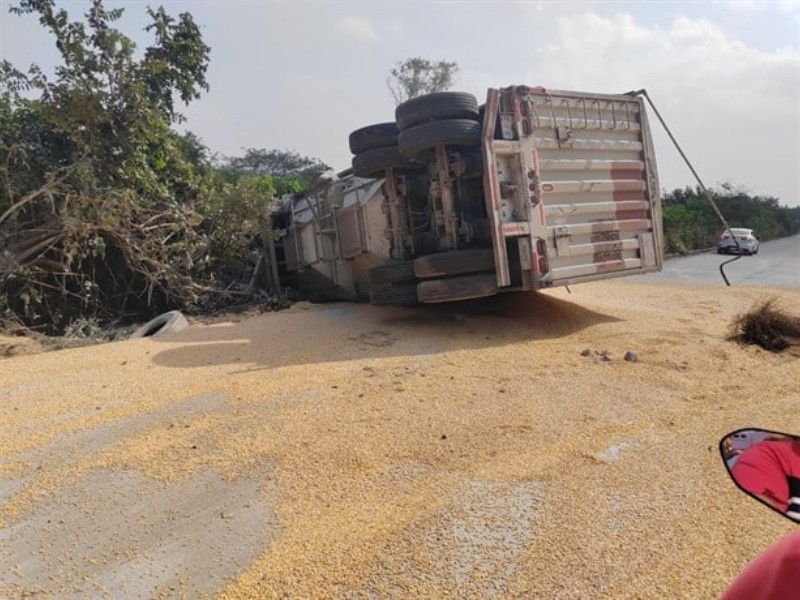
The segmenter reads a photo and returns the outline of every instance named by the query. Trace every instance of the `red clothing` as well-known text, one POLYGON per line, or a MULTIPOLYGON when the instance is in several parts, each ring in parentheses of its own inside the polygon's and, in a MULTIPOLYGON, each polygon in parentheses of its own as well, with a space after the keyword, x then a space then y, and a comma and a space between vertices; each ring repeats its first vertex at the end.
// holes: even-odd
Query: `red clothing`
POLYGON ((737 577, 723 595, 721 600, 782 600, 796 598, 800 595, 800 530, 785 537, 766 550, 737 577))
POLYGON ((754 444, 739 456, 731 471, 736 482, 747 491, 770 499, 781 512, 786 512, 792 498, 796 497, 798 480, 800 480, 800 440, 793 441, 764 441, 754 444))

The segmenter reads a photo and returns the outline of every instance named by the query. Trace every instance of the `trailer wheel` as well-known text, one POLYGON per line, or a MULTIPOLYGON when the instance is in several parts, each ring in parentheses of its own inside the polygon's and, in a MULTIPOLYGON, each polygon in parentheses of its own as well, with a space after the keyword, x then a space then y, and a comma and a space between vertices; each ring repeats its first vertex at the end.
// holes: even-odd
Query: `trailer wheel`
POLYGON ((465 119, 448 119, 420 124, 400 132, 398 139, 400 152, 406 157, 414 157, 426 150, 438 145, 455 146, 478 146, 481 138, 481 125, 476 121, 465 119))
POLYGON ((413 261, 408 260, 406 261, 397 261, 371 268, 368 272, 368 279, 370 284, 378 286, 385 284, 391 284, 411 282, 415 280, 414 265, 413 261))
POLYGON ((438 92, 411 99, 404 102, 397 106, 395 113, 397 128, 401 131, 424 122, 437 119, 444 119, 461 118, 478 120, 479 114, 478 104, 475 96, 465 92, 438 92))
POLYGON ((495 269, 493 250, 488 248, 475 248, 471 249, 455 250, 426 255, 414 260, 414 274, 421 279, 453 276, 490 271, 495 269))
POLYGON ((358 177, 371 178, 380 178, 385 176, 384 171, 389 168, 412 170, 420 168, 417 163, 402 155, 396 146, 388 146, 390 147, 375 148, 361 152, 353 157, 352 162, 353 173, 358 177))
POLYGON ((379 305, 410 306, 419 304, 417 293, 417 285, 414 283, 399 283, 395 284, 372 285, 369 293, 370 303, 374 305, 379 305))
POLYGON ((473 299, 496 295, 498 291, 496 277, 494 273, 469 275, 444 279, 436 279, 424 281, 417 285, 417 295, 421 303, 437 303, 473 299))
POLYGON ((398 131, 395 122, 389 122, 370 125, 353 131, 349 136, 349 145, 350 149, 353 154, 358 154, 367 150, 397 145, 397 139, 398 131))

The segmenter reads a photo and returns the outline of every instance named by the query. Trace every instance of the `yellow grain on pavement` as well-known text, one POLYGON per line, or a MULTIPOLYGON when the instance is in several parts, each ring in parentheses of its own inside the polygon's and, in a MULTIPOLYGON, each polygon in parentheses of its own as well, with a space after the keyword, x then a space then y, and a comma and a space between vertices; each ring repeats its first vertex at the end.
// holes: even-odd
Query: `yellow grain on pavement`
POLYGON ((716 445, 726 431, 752 426, 800 433, 800 360, 725 341, 729 321, 757 301, 772 296, 789 308, 800 306, 800 291, 652 284, 619 280, 459 306, 400 309, 348 304, 296 305, 289 310, 194 326, 178 334, 0 360, 0 563, 14 565, 0 576, 0 594, 16 597, 37 591, 59 597, 91 596, 268 598, 395 597, 716 598, 742 566, 793 526, 735 490, 723 468, 716 445), (637 362, 622 360, 626 350, 637 353, 637 362))

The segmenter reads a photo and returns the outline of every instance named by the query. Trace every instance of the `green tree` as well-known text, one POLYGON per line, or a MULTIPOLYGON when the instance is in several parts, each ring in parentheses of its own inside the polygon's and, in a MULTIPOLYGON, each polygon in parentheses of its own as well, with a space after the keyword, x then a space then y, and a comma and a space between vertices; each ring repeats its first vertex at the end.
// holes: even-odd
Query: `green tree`
POLYGON ((459 69, 457 63, 442 60, 436 62, 418 57, 413 57, 397 63, 390 71, 387 83, 390 93, 396 105, 413 98, 430 93, 445 91, 451 88, 459 69))
POLYGON ((27 325, 57 332, 79 315, 111 319, 117 315, 145 316, 169 307, 187 307, 200 300, 215 264, 207 249, 212 237, 205 194, 214 189, 204 178, 202 166, 208 152, 196 137, 176 134, 169 126, 181 119, 174 101, 188 103, 208 87, 205 77, 210 51, 189 13, 172 18, 162 9, 148 9, 154 41, 137 59, 134 43, 112 25, 122 16, 122 9, 106 10, 101 0, 91 1, 84 21, 74 21, 51 0, 24 0, 10 10, 17 14, 35 14, 54 39, 62 60, 50 77, 34 64, 24 73, 6 61, 0 62, 0 312, 27 325))
POLYGON ((318 159, 305 157, 294 151, 288 151, 248 148, 242 157, 228 157, 219 163, 218 168, 223 172, 233 176, 229 180, 235 180, 244 175, 267 177, 272 183, 277 194, 296 193, 303 191, 315 182, 319 176, 331 168, 318 159))
MULTIPOLYGON (((701 189, 686 187, 662 195, 665 251, 669 253, 682 253, 714 246, 724 228, 701 189)), ((748 191, 723 183, 718 190, 711 190, 716 203, 731 227, 742 227, 754 229, 762 241, 800 233, 800 210, 782 207, 777 198, 751 195, 748 191)))

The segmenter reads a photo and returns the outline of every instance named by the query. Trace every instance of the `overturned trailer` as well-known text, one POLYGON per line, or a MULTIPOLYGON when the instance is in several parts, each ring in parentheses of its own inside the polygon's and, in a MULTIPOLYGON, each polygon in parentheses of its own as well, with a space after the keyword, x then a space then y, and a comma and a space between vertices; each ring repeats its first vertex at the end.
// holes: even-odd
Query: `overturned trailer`
POLYGON ((368 299, 375 304, 407 304, 446 302, 657 271, 662 267, 661 205, 653 145, 642 98, 634 94, 602 95, 517 86, 488 90, 485 103, 479 106, 476 97, 462 92, 444 92, 415 98, 396 107, 395 121, 367 126, 351 133, 352 169, 303 196, 276 204, 270 223, 273 267, 277 280, 320 299, 368 299))

